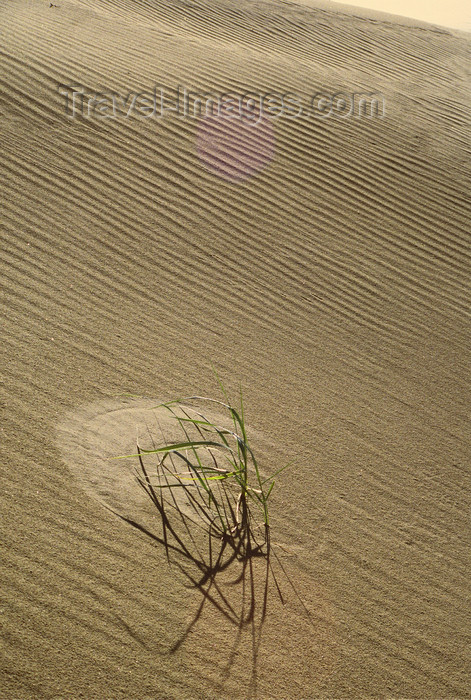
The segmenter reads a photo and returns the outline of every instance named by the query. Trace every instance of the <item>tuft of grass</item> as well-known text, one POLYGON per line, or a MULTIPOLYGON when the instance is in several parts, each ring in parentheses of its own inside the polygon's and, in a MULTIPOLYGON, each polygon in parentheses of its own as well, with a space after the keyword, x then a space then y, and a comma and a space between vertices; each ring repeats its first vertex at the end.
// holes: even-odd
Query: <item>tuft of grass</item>
POLYGON ((290 465, 285 465, 266 478, 262 477, 257 460, 250 444, 245 423, 242 390, 237 408, 231 404, 218 377, 225 401, 199 396, 192 396, 164 403, 156 407, 168 409, 181 431, 182 439, 147 450, 139 447, 137 454, 122 457, 138 457, 140 466, 137 476, 139 482, 161 514, 164 525, 164 537, 167 542, 168 530, 177 541, 181 542, 166 513, 169 508, 176 509, 188 530, 188 516, 181 511, 181 502, 173 492, 179 490, 195 516, 193 521, 203 526, 211 538, 221 539, 224 549, 228 544, 233 553, 230 558, 244 559, 256 555, 269 555, 269 502, 277 475, 290 465), (188 405, 194 402, 219 407, 227 417, 226 425, 220 425, 207 417, 203 412, 188 405), (143 457, 147 455, 155 455, 156 461, 152 471, 145 466, 143 457))

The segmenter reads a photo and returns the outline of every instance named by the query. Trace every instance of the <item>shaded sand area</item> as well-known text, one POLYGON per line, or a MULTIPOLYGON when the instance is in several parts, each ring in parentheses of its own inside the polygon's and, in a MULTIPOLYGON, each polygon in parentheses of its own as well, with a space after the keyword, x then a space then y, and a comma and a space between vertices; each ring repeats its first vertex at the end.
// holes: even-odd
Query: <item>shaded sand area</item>
POLYGON ((2 637, 1 698, 351 698, 372 697, 469 698, 470 300, 470 41, 468 35, 431 26, 383 20, 329 6, 274 0, 55 0, 2 0, 2 122, 1 367, 2 637), (280 476, 271 497, 272 572, 259 557, 242 576, 222 577, 219 592, 209 599, 166 559, 165 547, 103 506, 160 527, 130 473, 114 473, 107 457, 135 443, 136 433, 149 423, 147 410, 159 401, 196 394, 221 398, 210 364, 214 364, 234 401, 241 383, 252 445, 267 475, 292 458, 297 462, 280 476), (218 125, 169 113, 164 119, 67 117, 59 84, 86 86, 87 91, 125 94, 161 85, 222 93, 235 90, 294 92, 306 100, 316 92, 381 92, 387 101, 384 118, 267 119, 255 130, 232 127, 221 135, 218 125), (223 595, 235 613, 224 614, 223 595))

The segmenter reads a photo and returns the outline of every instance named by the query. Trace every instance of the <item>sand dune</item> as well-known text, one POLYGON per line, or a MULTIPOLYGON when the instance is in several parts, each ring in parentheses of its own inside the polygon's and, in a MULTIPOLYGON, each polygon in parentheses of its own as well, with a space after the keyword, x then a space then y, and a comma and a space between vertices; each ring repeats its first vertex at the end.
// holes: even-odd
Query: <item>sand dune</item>
POLYGON ((2 314, 2 665, 1 698, 469 698, 470 290, 470 219, 469 36, 452 30, 319 4, 274 0, 57 0, 0 2, 2 34, 2 177, 4 197, 1 256, 2 314), (266 619, 259 618, 265 582, 263 562, 255 562, 253 576, 254 623, 241 624, 249 590, 223 584, 240 617, 235 625, 195 589, 166 560, 164 549, 102 507, 103 493, 122 509, 136 505, 131 483, 107 482, 98 450, 102 434, 107 451, 127 443, 133 422, 117 423, 126 392, 154 401, 196 394, 220 397, 212 363, 234 398, 241 383, 255 451, 267 472, 296 456, 296 465, 281 475, 272 496, 273 564, 283 603, 270 576, 266 619), (295 92, 304 106, 315 93, 382 94, 386 107, 383 117, 264 117, 256 127, 197 119, 170 112, 159 118, 66 114, 63 86, 83 86, 86 94, 128 95, 164 85, 170 96, 180 85, 198 93, 295 92))

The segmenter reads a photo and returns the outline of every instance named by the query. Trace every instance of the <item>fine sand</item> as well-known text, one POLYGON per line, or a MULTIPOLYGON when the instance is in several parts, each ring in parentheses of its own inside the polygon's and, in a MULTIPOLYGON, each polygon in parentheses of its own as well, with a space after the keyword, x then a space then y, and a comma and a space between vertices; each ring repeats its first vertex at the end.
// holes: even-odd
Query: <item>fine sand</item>
POLYGON ((470 698, 470 307, 470 36, 456 31, 313 0, 54 0, 1 0, 2 118, 1 370, 2 628, 0 686, 1 700, 98 698, 155 699, 470 698), (272 552, 268 574, 263 556, 220 577, 207 596, 142 528, 157 532, 161 522, 125 463, 107 459, 134 449, 137 434, 159 439, 152 410, 159 402, 196 394, 221 398, 213 365, 234 401, 242 385, 249 435, 265 475, 296 459, 278 479, 270 498, 272 552), (264 118, 258 126, 185 117, 170 112, 163 118, 70 118, 59 84, 85 86, 87 93, 134 93, 162 85, 173 90, 297 93, 304 101, 316 93, 381 92, 387 104, 383 118, 264 118))

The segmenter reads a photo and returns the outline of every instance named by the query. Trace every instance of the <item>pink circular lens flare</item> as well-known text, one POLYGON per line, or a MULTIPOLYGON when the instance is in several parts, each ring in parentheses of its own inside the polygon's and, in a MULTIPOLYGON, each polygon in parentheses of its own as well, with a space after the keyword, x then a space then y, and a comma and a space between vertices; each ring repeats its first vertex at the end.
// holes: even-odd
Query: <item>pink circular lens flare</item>
POLYGON ((198 121, 197 150, 198 156, 205 168, 222 178, 234 182, 238 182, 246 180, 266 167, 272 159, 274 154, 274 131, 272 123, 269 119, 263 116, 254 120, 238 117, 229 118, 223 115, 206 116, 198 121))

